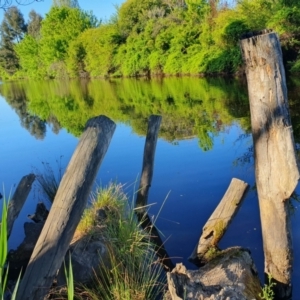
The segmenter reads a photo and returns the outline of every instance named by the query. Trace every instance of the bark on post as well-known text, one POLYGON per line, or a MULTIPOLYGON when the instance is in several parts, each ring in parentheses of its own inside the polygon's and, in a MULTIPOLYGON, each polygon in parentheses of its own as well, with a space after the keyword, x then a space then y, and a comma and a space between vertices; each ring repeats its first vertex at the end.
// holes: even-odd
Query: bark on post
POLYGON ((63 177, 47 219, 40 236, 35 247, 18 292, 17 300, 38 300, 42 299, 48 291, 53 281, 54 276, 61 265, 75 230, 79 222, 88 199, 89 194, 100 165, 109 146, 116 124, 103 115, 89 120, 63 177))
POLYGON ((210 248, 215 248, 225 233, 229 225, 239 209, 243 200, 245 195, 248 188, 248 184, 241 180, 233 178, 225 194, 219 204, 216 208, 211 216, 204 226, 203 231, 198 243, 195 248, 189 259, 197 264, 201 264, 206 263, 207 259, 205 257, 207 253, 210 248))
POLYGON ((266 33, 241 40, 241 46, 243 57, 246 67, 246 72, 250 105, 252 130, 254 146, 256 181, 259 201, 265 260, 265 272, 271 275, 277 283, 275 289, 277 299, 289 299, 291 295, 291 279, 293 258, 289 214, 289 199, 299 181, 299 171, 296 159, 293 135, 288 106, 287 91, 281 48, 277 33, 266 33))
POLYGON ((10 235, 13 225, 21 210, 31 190, 32 185, 35 179, 35 175, 34 174, 30 174, 23 177, 22 178, 17 187, 12 198, 9 202, 8 204, 7 223, 7 229, 8 239, 10 235))
POLYGON ((155 115, 150 115, 148 123, 148 129, 145 143, 144 152, 142 172, 141 177, 139 189, 137 194, 136 203, 136 208, 140 208, 139 213, 140 211, 142 214, 143 208, 147 204, 149 188, 150 188, 153 174, 153 169, 155 153, 155 150, 157 142, 158 133, 162 117, 155 115))

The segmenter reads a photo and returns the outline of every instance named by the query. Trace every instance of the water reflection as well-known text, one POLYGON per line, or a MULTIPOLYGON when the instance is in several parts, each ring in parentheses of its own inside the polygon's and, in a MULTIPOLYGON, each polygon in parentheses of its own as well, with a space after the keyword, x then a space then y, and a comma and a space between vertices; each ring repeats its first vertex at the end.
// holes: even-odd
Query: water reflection
POLYGON ((160 137, 168 141, 172 142, 197 136, 199 146, 204 152, 213 148, 213 138, 234 122, 238 122, 245 131, 249 131, 249 113, 246 88, 237 81, 226 81, 222 79, 182 78, 164 78, 166 79, 140 80, 127 79, 80 81, 66 81, 16 82, 0 86, 0 93, 16 110, 25 127, 41 139, 45 133, 45 122, 51 125, 54 132, 58 132, 61 126, 76 136, 80 135, 87 120, 92 117, 103 114, 118 122, 129 124, 138 135, 146 135, 146 119, 152 114, 158 114, 163 116, 160 133, 160 137), (18 107, 22 107, 22 113, 19 112, 18 107))
POLYGON ((29 113, 27 107, 26 94, 24 89, 16 88, 12 87, 15 85, 11 85, 11 89, 4 88, 5 96, 6 100, 11 106, 15 111, 20 118, 21 126, 25 128, 29 131, 31 135, 38 139, 43 139, 46 133, 46 128, 45 121, 42 120, 37 116, 29 113))
MULTIPOLYGON (((199 231, 223 195, 232 177, 238 177, 254 186, 254 171, 252 165, 250 118, 246 86, 234 80, 191 78, 167 78, 155 81, 126 79, 60 82, 56 81, 26 82, 13 82, 0 85, 0 93, 19 116, 21 124, 31 133, 42 132, 38 136, 45 139, 42 143, 23 135, 23 131, 16 132, 13 122, 6 118, 7 129, 2 129, 5 145, 2 155, 1 169, 6 171, 1 180, 9 188, 25 174, 32 171, 32 166, 39 167, 41 160, 55 165, 55 160, 63 154, 68 162, 77 143, 77 139, 65 133, 63 128, 76 136, 80 135, 87 120, 91 117, 101 114, 107 115, 119 124, 109 150, 101 168, 98 181, 105 185, 108 181, 113 180, 124 183, 132 183, 140 171, 144 139, 136 135, 145 135, 147 130, 147 119, 152 114, 162 115, 155 170, 149 201, 159 203, 151 211, 155 216, 168 192, 172 191, 157 221, 158 228, 164 233, 167 250, 172 257, 180 257, 175 262, 182 261, 189 256, 199 237, 199 231), (237 161, 238 157, 244 157, 244 161, 237 161), (54 136, 51 131, 61 133, 54 136), (232 168, 232 163, 236 162, 236 167, 232 168)), ((256 193, 252 190, 223 239, 221 247, 240 245, 251 248, 252 254, 259 269, 263 272, 262 246, 256 193)), ((296 80, 289 82, 291 116, 297 145, 300 150, 299 91, 300 82, 296 80)), ((293 229, 295 238, 295 254, 300 248, 300 232, 298 224, 299 218, 295 216, 293 229)), ((300 278, 300 261, 295 257, 295 279, 300 278)), ((23 218, 17 231, 18 237, 23 228, 23 218)), ((30 208, 24 215, 33 212, 30 208)), ((8 111, 6 103, 3 107, 8 111)))
MULTIPOLYGON (((253 150, 251 132, 250 116, 246 85, 236 80, 227 80, 220 78, 172 78, 146 80, 142 79, 83 80, 63 81, 31 81, 13 82, 0 85, 0 93, 17 113, 20 119, 21 125, 29 131, 36 139, 43 139, 46 134, 46 124, 50 125, 53 132, 58 134, 62 127, 75 136, 80 136, 87 120, 92 117, 103 114, 109 117, 118 123, 123 123, 131 126, 132 130, 139 135, 146 135, 147 119, 151 114, 158 114, 162 116, 162 122, 159 137, 175 145, 180 141, 196 137, 200 148, 205 151, 213 149, 214 140, 221 132, 225 132, 233 124, 237 123, 243 131, 236 141, 248 144, 243 154, 235 158, 233 165, 245 166, 253 163, 253 150)), ((289 102, 297 153, 300 158, 300 124, 299 120, 300 112, 299 106, 300 80, 292 77, 288 82, 289 102)))

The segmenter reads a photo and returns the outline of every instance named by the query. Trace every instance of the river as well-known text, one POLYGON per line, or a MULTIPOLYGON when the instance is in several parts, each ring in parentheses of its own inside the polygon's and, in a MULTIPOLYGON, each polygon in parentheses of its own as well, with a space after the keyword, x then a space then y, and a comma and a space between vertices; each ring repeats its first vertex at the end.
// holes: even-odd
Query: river
MULTIPOLYGON (((187 260, 198 240, 203 226, 221 199, 233 177, 246 181, 251 187, 239 211, 220 244, 223 248, 237 245, 250 248, 261 278, 263 277, 263 254, 257 195, 255 186, 250 117, 246 85, 236 80, 208 79, 193 77, 174 78, 159 79, 123 79, 80 81, 28 81, 4 83, 0 84, 0 138, 1 144, 0 169, 0 182, 4 185, 6 197, 24 175, 36 171, 43 172, 47 166, 51 167, 55 174, 64 169, 71 157, 86 122, 89 118, 99 115, 106 115, 117 123, 116 130, 97 177, 96 184, 104 186, 113 181, 122 183, 130 201, 133 201, 141 171, 147 119, 152 113, 163 116, 156 151, 153 180, 149 195, 149 204, 153 204, 149 212, 162 234, 166 249, 174 263, 183 261, 190 268, 194 267, 187 260)), ((8 246, 13 249, 17 247, 23 237, 23 223, 28 220, 27 215, 33 213, 37 202, 44 200, 49 205, 39 187, 35 186, 28 198, 25 206, 15 224, 8 246)), ((296 144, 300 142, 299 94, 300 84, 295 78, 289 81, 289 100, 296 144)), ((296 284, 300 278, 300 237, 298 202, 294 202, 295 212, 292 218, 293 238, 295 258, 293 278, 296 284)), ((300 294, 300 286, 294 284, 294 295, 300 294)))

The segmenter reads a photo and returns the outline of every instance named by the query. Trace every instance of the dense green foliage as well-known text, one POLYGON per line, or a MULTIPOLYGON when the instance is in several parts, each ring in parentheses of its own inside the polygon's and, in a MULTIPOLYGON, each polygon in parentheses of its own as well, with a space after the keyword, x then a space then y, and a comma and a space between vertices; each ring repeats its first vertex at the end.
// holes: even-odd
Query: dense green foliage
MULTIPOLYGON (((10 38, 9 50, 14 56, 14 67, 9 67, 0 62, 0 73, 3 78, 8 76, 48 78, 58 77, 139 76, 161 74, 177 75, 182 74, 197 74, 236 73, 242 68, 242 61, 239 46, 239 40, 242 34, 250 31, 271 28, 278 32, 282 43, 285 60, 291 71, 300 71, 300 61, 298 55, 300 48, 300 8, 298 0, 239 0, 235 5, 229 6, 226 2, 199 0, 127 0, 117 10, 115 15, 107 22, 98 24, 94 16, 81 10, 77 1, 65 0, 57 0, 43 21, 31 14, 26 36, 22 39, 10 38)), ((6 35, 1 31, 2 45, 6 35)), ((20 23, 19 28, 23 28, 20 23)))
POLYGON ((65 6, 60 7, 56 6, 53 6, 46 18, 42 21, 41 26, 40 35, 36 38, 29 34, 26 35, 23 41, 15 46, 15 50, 19 57, 22 68, 19 72, 22 76, 37 77, 67 77, 68 73, 66 67, 66 62, 68 55, 69 44, 76 39, 80 33, 93 26, 95 22, 93 16, 84 12, 77 8, 72 8, 65 6))

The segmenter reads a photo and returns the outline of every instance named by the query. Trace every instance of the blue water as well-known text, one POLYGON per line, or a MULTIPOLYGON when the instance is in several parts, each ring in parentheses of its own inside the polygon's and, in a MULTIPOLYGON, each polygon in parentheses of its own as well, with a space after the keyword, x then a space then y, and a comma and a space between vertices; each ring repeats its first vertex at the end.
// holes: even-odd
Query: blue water
MULTIPOLYGON (((149 204, 155 204, 150 208, 150 213, 156 221, 157 228, 162 232, 165 243, 166 249, 174 262, 184 262, 189 267, 193 267, 187 260, 199 238, 202 228, 224 194, 232 178, 236 177, 254 185, 254 168, 252 164, 234 165, 235 160, 244 153, 251 143, 251 137, 241 140, 240 135, 244 133, 237 123, 233 123, 213 138, 214 146, 212 150, 205 152, 200 149, 196 137, 171 143, 159 138, 157 145, 153 179, 149 197, 149 204)), ((12 108, 0 96, 0 141, 1 145, 0 168, 0 182, 4 187, 6 196, 13 192, 21 177, 37 169, 43 170, 43 161, 52 165, 55 170, 58 159, 65 168, 79 140, 64 130, 55 135, 48 126, 46 135, 43 140, 37 140, 25 129, 21 127, 19 118, 12 108)), ((125 190, 131 198, 138 185, 138 177, 141 172, 145 137, 133 133, 129 125, 118 124, 107 153, 102 163, 96 180, 97 184, 106 185, 111 181, 122 182, 125 186, 125 190)), ((261 277, 263 273, 263 256, 257 196, 254 190, 250 190, 245 199, 241 208, 220 244, 221 248, 236 245, 250 248, 261 277)), ((23 238, 23 223, 29 221, 27 215, 33 213, 37 203, 43 199, 38 187, 34 187, 18 219, 15 223, 9 243, 10 248, 15 249, 23 238)), ((293 229, 295 260, 294 282, 298 282, 300 278, 300 257, 296 254, 300 252, 300 242, 299 211, 293 219, 293 229)), ((299 295, 300 289, 295 283, 293 292, 299 295)))

